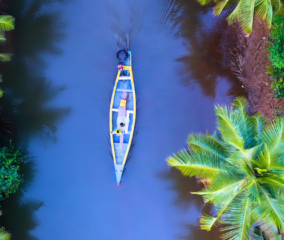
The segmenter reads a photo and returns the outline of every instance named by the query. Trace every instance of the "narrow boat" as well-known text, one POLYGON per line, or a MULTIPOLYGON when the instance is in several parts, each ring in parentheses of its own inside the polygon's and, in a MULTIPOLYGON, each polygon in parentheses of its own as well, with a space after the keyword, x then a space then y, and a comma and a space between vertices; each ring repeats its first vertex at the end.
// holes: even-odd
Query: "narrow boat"
POLYGON ((136 115, 136 99, 133 76, 132 69, 132 55, 131 51, 122 50, 127 54, 126 60, 120 63, 120 67, 118 71, 112 95, 110 106, 110 141, 111 145, 116 177, 117 185, 120 185, 121 180, 124 168, 130 148, 133 137, 136 115))

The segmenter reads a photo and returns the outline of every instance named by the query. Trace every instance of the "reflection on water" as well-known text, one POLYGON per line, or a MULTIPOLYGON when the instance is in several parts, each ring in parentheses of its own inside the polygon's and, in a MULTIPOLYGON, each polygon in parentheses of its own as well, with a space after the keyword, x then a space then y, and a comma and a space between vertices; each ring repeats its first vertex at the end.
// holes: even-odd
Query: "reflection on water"
POLYGON ((137 0, 131 1, 126 2, 122 1, 118 4, 115 0, 106 0, 106 7, 108 16, 108 20, 110 25, 111 31, 113 32, 114 36, 117 40, 118 49, 122 49, 126 47, 126 41, 128 35, 131 43, 135 42, 143 25, 144 17, 147 11, 147 5, 145 2, 137 0))
MULTIPOLYGON (((194 216, 200 218, 203 213, 209 214, 211 210, 211 206, 207 205, 204 208, 204 203, 202 197, 199 195, 192 194, 191 192, 195 192, 199 191, 203 188, 203 184, 197 182, 196 178, 192 177, 192 178, 187 177, 181 174, 180 171, 172 167, 169 171, 159 173, 158 176, 160 178, 171 182, 171 190, 177 193, 177 195, 174 201, 174 205, 179 208, 184 212, 186 212, 193 207, 197 209, 199 216, 194 216)), ((179 235, 177 239, 186 240, 206 239, 215 240, 220 240, 220 235, 218 230, 215 226, 212 231, 208 232, 200 228, 198 220, 197 222, 191 223, 182 223, 181 227, 187 234, 183 235, 179 235)))
POLYGON ((175 205, 181 208, 185 211, 189 209, 192 205, 196 206, 198 209, 202 209, 203 205, 202 197, 198 195, 191 194, 191 192, 193 192, 201 190, 202 185, 195 180, 197 179, 183 176, 177 169, 173 168, 172 167, 169 171, 160 173, 158 176, 162 179, 169 181, 172 183, 171 190, 175 191, 177 194, 177 196, 174 202, 175 205))
MULTIPOLYGON (((214 109, 212 100, 203 96, 197 88, 193 90, 185 86, 196 82, 207 96, 215 96, 217 79, 228 76, 226 70, 217 60, 223 56, 215 45, 219 44, 209 8, 203 7, 193 0, 171 0, 145 1, 137 0, 107 1, 89 0, 71 1, 62 8, 62 13, 68 23, 66 29, 59 15, 52 3, 57 1, 39 0, 26 0, 27 6, 21 1, 12 0, 8 2, 12 8, 9 13, 17 17, 17 27, 14 33, 14 59, 4 67, 4 86, 7 91, 4 99, 8 108, 13 109, 10 114, 15 120, 21 142, 26 142, 34 135, 40 133, 54 140, 59 120, 68 115, 70 109, 52 106, 61 101, 70 103, 74 112, 60 130, 60 140, 53 149, 42 150, 40 144, 31 143, 30 149, 35 149, 40 156, 36 160, 38 172, 37 178, 29 189, 29 183, 4 206, 3 224, 13 233, 15 240, 30 240, 34 238, 28 233, 38 225, 35 215, 42 223, 33 233, 40 239, 49 239, 51 234, 57 233, 55 239, 75 239, 79 237, 87 239, 157 239, 169 240, 181 238, 186 240, 201 239, 212 239, 212 235, 200 230, 197 221, 204 211, 201 197, 190 194, 190 191, 197 191, 200 187, 194 178, 185 178, 177 171, 173 169, 156 177, 156 173, 167 167, 164 158, 182 146, 188 132, 214 128, 214 109), (123 47, 127 33, 130 35, 131 50, 135 53, 135 82, 139 99, 137 119, 137 142, 132 146, 131 159, 127 161, 127 171, 124 175, 124 182, 120 188, 116 187, 111 177, 114 173, 107 142, 108 109, 111 92, 116 72, 115 44, 123 47), (64 86, 54 86, 45 77, 45 71, 54 76, 61 72, 60 80, 68 79, 68 91, 61 95, 65 98, 56 102, 56 97, 64 90, 64 86), (46 206, 36 212, 43 202, 22 202, 23 194, 29 191, 30 196, 39 196, 46 206), (61 45, 65 52, 60 57, 59 43, 64 37, 64 30, 68 36, 61 45), (43 57, 49 54, 55 57, 47 60, 43 57), (79 34, 78 27, 85 27, 79 34), (58 211, 52 217, 54 208, 58 211), (77 227, 78 231, 68 231, 77 227), (19 225, 23 221, 27 225, 19 225)), ((26 174, 31 184, 34 169, 31 165, 26 174)))
POLYGON ((184 67, 181 73, 183 77, 182 83, 186 86, 196 83, 200 86, 204 94, 207 96, 216 97, 216 86, 220 78, 227 78, 231 83, 231 88, 228 92, 228 95, 233 96, 244 95, 245 93, 241 88, 239 83, 233 75, 230 69, 230 61, 224 53, 229 49, 231 40, 225 13, 218 17, 214 16, 213 15, 212 5, 202 6, 196 1, 180 0, 168 0, 166 2, 165 9, 161 17, 163 25, 174 33, 176 37, 182 37, 184 40, 184 44, 187 49, 188 54, 184 55, 176 60, 183 63, 184 67))
MULTIPOLYGON (((4 11, 16 18, 16 28, 10 37, 10 50, 13 54, 12 61, 0 67, 3 74, 3 86, 4 92, 3 103, 9 116, 13 121, 15 125, 17 135, 13 140, 20 144, 22 149, 25 149, 29 139, 33 136, 39 134, 43 137, 56 141, 57 122, 69 114, 70 110, 68 107, 54 107, 49 103, 64 90, 64 86, 53 86, 51 82, 45 78, 44 73, 47 64, 42 56, 46 53, 54 55, 58 55, 62 52, 55 44, 64 38, 64 25, 61 19, 59 11, 44 11, 44 7, 56 1, 46 0, 39 1, 35 0, 30 1, 20 0, 10 0, 6 2, 7 9, 4 11)), ((34 217, 34 213, 44 204, 37 200, 23 200, 26 193, 32 183, 35 172, 34 159, 27 153, 27 161, 21 171, 24 176, 24 180, 19 191, 3 202, 3 211, 2 222, 8 231, 12 233, 12 240, 32 240, 37 239, 28 233, 39 224, 34 217)))
POLYGON ((29 188, 32 183, 35 170, 34 163, 32 157, 28 157, 29 161, 25 164, 21 170, 21 172, 24 176, 24 180, 21 186, 20 190, 13 194, 1 204, 3 208, 3 216, 1 217, 3 225, 12 235, 12 239, 19 240, 37 240, 37 238, 33 237, 29 232, 34 229, 35 229, 38 224, 37 220, 34 217, 34 212, 38 210, 43 204, 41 201, 35 200, 23 200, 23 195, 29 188))
POLYGON ((64 38, 63 29, 64 25, 60 18, 60 12, 44 12, 44 5, 53 2, 48 0, 42 1, 30 1, 28 7, 25 0, 20 1, 9 1, 9 14, 16 16, 16 27, 13 38, 13 56, 12 61, 8 63, 2 71, 4 80, 3 85, 5 92, 3 100, 6 108, 11 110, 10 115, 16 126, 20 143, 26 143, 29 138, 35 134, 40 133, 55 141, 56 123, 70 112, 70 108, 61 108, 48 106, 48 103, 64 90, 64 86, 53 86, 49 80, 45 78, 44 71, 47 66, 42 56, 45 53, 58 55, 62 52, 55 44, 64 38))

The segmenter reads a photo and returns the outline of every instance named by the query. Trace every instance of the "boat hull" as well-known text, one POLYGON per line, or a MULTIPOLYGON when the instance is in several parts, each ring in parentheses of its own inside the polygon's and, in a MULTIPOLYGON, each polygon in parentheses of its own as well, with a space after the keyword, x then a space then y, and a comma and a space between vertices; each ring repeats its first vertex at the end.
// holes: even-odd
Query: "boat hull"
POLYGON ((117 184, 120 184, 125 164, 127 160, 133 137, 136 117, 136 98, 134 82, 132 68, 131 64, 132 60, 132 55, 129 50, 129 59, 124 64, 122 71, 118 70, 118 72, 115 83, 112 95, 110 107, 110 139, 115 170, 117 184))

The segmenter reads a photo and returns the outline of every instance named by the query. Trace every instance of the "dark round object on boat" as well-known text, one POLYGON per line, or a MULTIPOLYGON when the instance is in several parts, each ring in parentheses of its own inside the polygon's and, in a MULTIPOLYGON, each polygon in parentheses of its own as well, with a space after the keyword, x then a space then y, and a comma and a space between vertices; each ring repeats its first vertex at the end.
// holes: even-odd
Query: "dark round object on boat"
POLYGON ((120 126, 123 127, 126 125, 124 123, 120 123, 120 126))
POLYGON ((119 50, 117 53, 117 57, 120 62, 123 62, 127 60, 125 59, 127 59, 129 55, 127 51, 125 50, 119 50))

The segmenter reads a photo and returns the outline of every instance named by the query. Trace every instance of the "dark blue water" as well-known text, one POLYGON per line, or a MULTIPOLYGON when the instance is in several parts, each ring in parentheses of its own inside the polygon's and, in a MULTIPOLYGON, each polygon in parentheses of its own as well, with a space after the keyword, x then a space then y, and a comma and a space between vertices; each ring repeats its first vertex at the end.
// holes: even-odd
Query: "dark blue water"
POLYGON ((183 177, 179 172, 167 166, 165 158, 184 147, 189 133, 196 132, 215 131, 214 104, 228 104, 239 90, 228 68, 224 67, 224 60, 219 40, 222 34, 215 29, 222 28, 220 19, 213 17, 210 7, 201 7, 197 2, 188 0, 123 0, 119 1, 77 0, 62 1, 36 0, 10 0, 3 8, 17 18, 16 29, 10 36, 10 48, 14 55, 3 71, 5 95, 4 100, 17 129, 16 140, 22 148, 29 151, 29 161, 25 168, 25 182, 20 191, 5 202, 2 220, 3 224, 12 235, 12 240, 66 240, 88 239, 105 240, 173 240, 177 239, 194 240, 218 240, 218 232, 209 233, 199 230, 198 220, 204 210, 202 199, 189 193, 200 188, 196 180, 183 177), (133 69, 137 98, 137 121, 134 142, 122 181, 121 187, 116 185, 108 135, 109 103, 117 71, 117 61, 115 56, 118 46, 124 47, 127 33, 130 35, 130 48, 133 53, 133 69))

